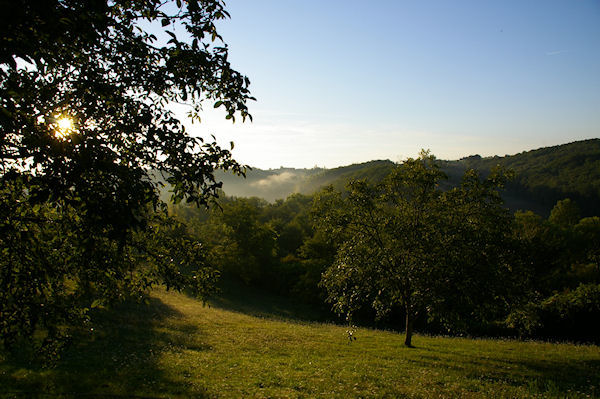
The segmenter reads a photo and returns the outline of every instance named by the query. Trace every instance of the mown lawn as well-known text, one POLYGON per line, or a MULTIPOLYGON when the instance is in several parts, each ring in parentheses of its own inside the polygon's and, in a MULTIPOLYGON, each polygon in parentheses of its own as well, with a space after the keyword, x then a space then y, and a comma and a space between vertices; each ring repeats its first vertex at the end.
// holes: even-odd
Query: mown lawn
POLYGON ((600 388, 600 348, 596 346, 496 340, 415 336, 413 350, 403 347, 403 337, 397 333, 360 328, 356 333, 357 340, 349 344, 345 327, 257 316, 234 310, 224 302, 214 302, 217 306, 203 307, 201 303, 182 294, 158 290, 153 292, 149 305, 129 305, 110 312, 68 350, 56 368, 45 369, 0 356, 0 396, 5 397, 108 397, 127 396, 173 398, 183 397, 230 398, 403 398, 459 398, 596 397, 600 388))

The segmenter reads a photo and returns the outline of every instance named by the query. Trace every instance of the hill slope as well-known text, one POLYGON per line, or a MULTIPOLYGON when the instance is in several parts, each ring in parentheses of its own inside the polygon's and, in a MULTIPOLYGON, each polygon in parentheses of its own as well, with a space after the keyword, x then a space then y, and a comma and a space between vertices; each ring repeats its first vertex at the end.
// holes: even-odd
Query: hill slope
POLYGON ((223 182, 223 189, 227 195, 239 197, 259 197, 271 202, 280 199, 287 198, 290 194, 302 191, 302 186, 306 180, 326 170, 320 168, 306 169, 285 168, 265 170, 254 168, 247 171, 245 178, 221 171, 216 171, 215 174, 216 179, 223 182))
POLYGON ((509 185, 507 193, 511 199, 524 201, 525 208, 537 210, 547 214, 557 200, 569 197, 577 202, 585 215, 600 215, 600 139, 592 139, 524 152, 512 156, 483 158, 476 156, 467 157, 456 162, 460 165, 488 172, 494 165, 501 165, 515 171, 517 175, 515 181, 509 185))
POLYGON ((398 333, 365 329, 356 330, 356 340, 349 344, 346 327, 265 317, 257 317, 220 307, 203 307, 200 302, 181 294, 157 290, 152 294, 148 306, 129 304, 104 315, 104 322, 81 334, 70 349, 54 369, 42 369, 0 356, 0 397, 78 397, 82 395, 95 397, 200 398, 276 397, 281 398, 338 398, 459 397, 463 398, 594 397, 600 385, 600 352, 596 346, 526 342, 415 336, 416 349, 402 347, 402 338, 398 333))
POLYGON ((227 195, 239 197, 260 197, 270 202, 286 198, 293 193, 312 194, 327 185, 332 184, 340 189, 351 179, 362 179, 379 180, 389 173, 395 164, 388 160, 382 161, 380 160, 329 169, 318 168, 306 169, 285 168, 264 170, 254 168, 248 171, 245 179, 241 177, 220 171, 216 173, 217 180, 223 181, 223 189, 227 195))
MULTIPOLYGON (((600 139, 593 139, 556 146, 543 148, 509 156, 483 158, 477 155, 466 157, 456 161, 442 161, 443 167, 450 178, 448 184, 457 184, 464 170, 471 167, 487 174, 491 168, 498 164, 514 170, 517 174, 515 181, 510 184, 504 194, 507 205, 512 210, 529 209, 546 216, 557 200, 569 197, 575 200, 581 208, 583 216, 600 215, 600 139)), ((295 192, 310 194, 331 183, 340 190, 349 180, 365 178, 374 181, 381 180, 394 166, 393 162, 386 160, 362 163, 331 169, 304 169, 284 168, 272 170, 255 169, 249 172, 246 180, 236 176, 222 173, 216 176, 224 181, 224 190, 229 196, 257 196, 271 202, 295 192)))

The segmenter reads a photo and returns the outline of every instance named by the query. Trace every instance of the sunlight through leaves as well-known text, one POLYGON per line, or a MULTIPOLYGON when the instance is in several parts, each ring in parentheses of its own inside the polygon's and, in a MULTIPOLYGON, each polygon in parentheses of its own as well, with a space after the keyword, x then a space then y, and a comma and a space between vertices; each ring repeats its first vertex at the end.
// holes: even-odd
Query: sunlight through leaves
POLYGON ((67 116, 59 116, 61 115, 55 117, 56 121, 56 126, 54 130, 54 136, 59 139, 64 140, 68 138, 75 130, 75 122, 71 117, 67 116))

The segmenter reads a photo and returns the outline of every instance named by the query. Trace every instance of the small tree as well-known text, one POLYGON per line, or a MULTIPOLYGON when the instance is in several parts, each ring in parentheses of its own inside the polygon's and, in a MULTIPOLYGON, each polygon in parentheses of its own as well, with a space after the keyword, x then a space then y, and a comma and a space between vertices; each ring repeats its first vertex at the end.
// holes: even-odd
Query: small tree
POLYGON ((575 227, 575 231, 579 234, 579 241, 583 243, 583 252, 588 261, 592 262, 596 270, 597 277, 597 281, 600 282, 600 217, 596 216, 592 217, 588 217, 581 219, 575 227))
POLYGON ((548 221, 556 225, 566 229, 572 227, 577 224, 580 218, 580 212, 579 208, 575 202, 568 198, 557 201, 557 202, 551 211, 548 221))
POLYGON ((341 243, 333 264, 323 275, 322 281, 334 310, 350 319, 355 311, 366 305, 372 307, 380 317, 399 305, 406 314, 406 346, 412 346, 413 322, 422 312, 454 328, 468 326, 472 317, 483 316, 496 290, 484 286, 497 280, 506 267, 502 247, 509 225, 507 212, 500 206, 500 199, 496 189, 503 185, 506 175, 497 171, 482 182, 474 171, 467 171, 460 187, 444 192, 437 185, 445 177, 434 157, 423 151, 419 159, 409 159, 397 167, 381 184, 373 185, 363 181, 352 181, 344 194, 329 189, 320 194, 316 201, 320 226, 341 243))

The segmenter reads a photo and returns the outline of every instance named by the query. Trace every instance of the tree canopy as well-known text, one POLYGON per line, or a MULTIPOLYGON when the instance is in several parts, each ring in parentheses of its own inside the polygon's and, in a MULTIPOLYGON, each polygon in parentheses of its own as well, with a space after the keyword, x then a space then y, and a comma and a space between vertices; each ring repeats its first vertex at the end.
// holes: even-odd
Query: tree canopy
MULTIPOLYGON (((249 79, 232 68, 228 60, 228 49, 216 29, 215 22, 229 16, 221 0, 143 0, 121 1, 95 0, 3 0, 0 35, 0 178, 2 185, 0 204, 0 311, 2 315, 0 339, 31 335, 37 326, 49 328, 85 312, 93 304, 134 291, 131 286, 148 286, 160 275, 181 286, 176 270, 168 270, 183 258, 165 253, 167 240, 157 240, 154 231, 170 231, 152 215, 160 206, 155 175, 160 174, 171 184, 174 200, 206 204, 222 185, 213 177, 216 169, 245 172, 226 148, 190 135, 168 105, 174 102, 189 104, 189 116, 198 120, 203 102, 224 109, 226 119, 249 118, 249 79), (142 276, 135 269, 152 263, 164 266, 142 276), (161 251, 148 242, 162 245, 161 251)), ((200 268, 202 262, 198 252, 195 264, 200 268)), ((195 273, 196 283, 206 273, 195 273)))
MULTIPOLYGON (((113 180, 111 194, 116 194, 120 185, 139 187, 140 190, 126 190, 132 194, 148 190, 147 172, 150 168, 168 174, 177 198, 188 196, 192 200, 202 202, 219 187, 211 173, 219 167, 241 170, 228 151, 189 135, 168 107, 168 102, 187 102, 192 116, 197 117, 204 97, 214 101, 214 106, 226 108, 226 118, 234 118, 237 112, 246 119, 249 80, 230 67, 227 46, 221 44, 214 22, 227 16, 221 1, 181 1, 165 3, 157 0, 143 0, 127 2, 87 1, 39 1, 6 2, 0 53, 1 102, 2 112, 0 116, 2 173, 28 173, 54 198, 69 196, 69 191, 92 194, 84 200, 96 199, 109 176, 113 180), (142 25, 160 23, 170 40, 164 45, 142 25), (70 119, 74 127, 68 128, 60 123, 70 119)), ((137 198, 122 198, 130 194, 120 193, 118 199, 145 203, 151 193, 137 198)), ((130 224, 133 215, 123 221, 130 224)))

